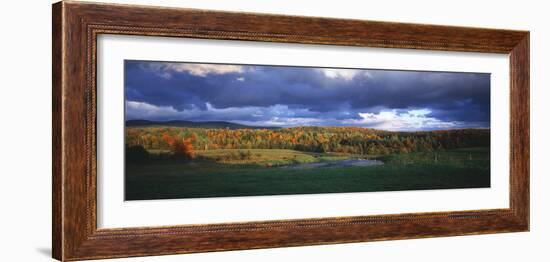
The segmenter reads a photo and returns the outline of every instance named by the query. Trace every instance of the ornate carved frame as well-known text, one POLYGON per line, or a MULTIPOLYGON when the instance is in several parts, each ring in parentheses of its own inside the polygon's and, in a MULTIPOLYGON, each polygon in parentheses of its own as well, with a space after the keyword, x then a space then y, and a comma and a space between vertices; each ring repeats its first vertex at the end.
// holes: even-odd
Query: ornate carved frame
POLYGON ((62 261, 107 258, 277 247, 463 235, 529 231, 529 32, 505 30, 397 23, 211 11, 187 9, 104 4, 65 1, 53 4, 53 121, 53 257, 62 261), (112 229, 97 229, 96 222, 96 44, 98 34, 115 34, 239 40, 413 49, 502 53, 510 55, 510 207, 506 209, 324 218, 255 222, 112 229))

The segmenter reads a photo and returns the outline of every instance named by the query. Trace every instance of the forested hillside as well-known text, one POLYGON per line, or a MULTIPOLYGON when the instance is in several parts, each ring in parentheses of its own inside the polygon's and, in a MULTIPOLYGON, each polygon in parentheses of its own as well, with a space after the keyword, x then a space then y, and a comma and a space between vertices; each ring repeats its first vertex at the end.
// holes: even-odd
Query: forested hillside
POLYGON ((442 149, 450 149, 470 147, 488 147, 490 143, 490 129, 468 129, 437 131, 409 132, 393 132, 355 127, 299 127, 275 129, 235 129, 172 127, 126 127, 126 146, 141 146, 148 150, 173 150, 175 143, 187 150, 240 149, 289 149, 301 151, 322 153, 327 152, 332 152, 367 155, 385 155, 397 153, 426 152, 442 149))

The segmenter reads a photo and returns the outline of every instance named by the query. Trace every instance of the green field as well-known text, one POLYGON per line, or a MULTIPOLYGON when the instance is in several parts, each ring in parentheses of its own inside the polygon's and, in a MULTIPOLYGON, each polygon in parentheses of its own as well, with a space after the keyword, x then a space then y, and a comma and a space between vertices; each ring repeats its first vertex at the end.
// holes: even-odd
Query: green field
POLYGON ((189 198, 268 195, 328 193, 410 190, 490 187, 490 155, 488 147, 479 147, 437 151, 396 154, 381 156, 370 156, 336 153, 313 153, 280 149, 238 149, 199 150, 195 151, 195 159, 191 161, 183 161, 167 157, 162 150, 149 151, 156 159, 126 165, 126 200, 189 198), (295 164, 352 159, 358 158, 376 159, 382 161, 383 165, 361 167, 357 166, 322 168, 284 168, 295 164))

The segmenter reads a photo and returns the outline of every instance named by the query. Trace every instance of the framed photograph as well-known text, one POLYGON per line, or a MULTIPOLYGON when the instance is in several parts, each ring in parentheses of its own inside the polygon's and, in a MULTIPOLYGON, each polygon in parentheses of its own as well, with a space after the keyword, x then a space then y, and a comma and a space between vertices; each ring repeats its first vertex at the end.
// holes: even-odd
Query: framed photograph
POLYGON ((53 257, 63 261, 385 240, 529 231, 529 32, 507 30, 257 14, 63 1, 53 5, 53 257))

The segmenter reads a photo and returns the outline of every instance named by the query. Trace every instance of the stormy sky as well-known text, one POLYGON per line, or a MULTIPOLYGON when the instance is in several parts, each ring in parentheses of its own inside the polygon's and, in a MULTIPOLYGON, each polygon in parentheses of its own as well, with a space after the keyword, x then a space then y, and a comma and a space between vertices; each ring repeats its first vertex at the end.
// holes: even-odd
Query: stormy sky
POLYGON ((125 65, 125 119, 212 121, 226 121, 257 126, 359 126, 386 130, 407 131, 470 128, 490 128, 490 74, 382 70, 342 69, 303 67, 159 62, 126 60, 125 65))

